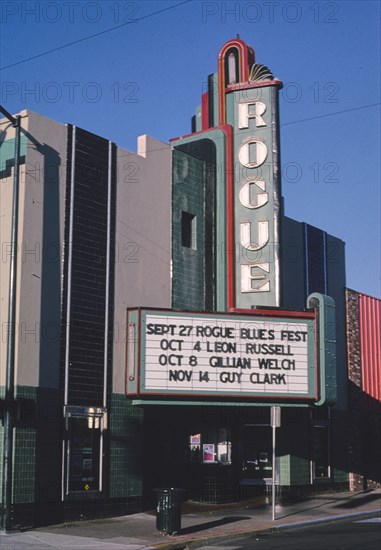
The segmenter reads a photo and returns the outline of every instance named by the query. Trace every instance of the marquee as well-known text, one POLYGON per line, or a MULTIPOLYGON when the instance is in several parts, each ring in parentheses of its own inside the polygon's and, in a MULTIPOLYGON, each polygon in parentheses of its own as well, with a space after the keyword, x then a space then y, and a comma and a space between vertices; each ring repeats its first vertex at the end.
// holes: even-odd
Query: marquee
POLYGON ((277 310, 246 314, 238 313, 212 314, 149 309, 130 309, 128 313, 126 383, 127 396, 183 396, 216 398, 231 397, 235 399, 280 400, 317 401, 319 392, 318 371, 316 348, 316 318, 314 312, 281 312, 277 310))

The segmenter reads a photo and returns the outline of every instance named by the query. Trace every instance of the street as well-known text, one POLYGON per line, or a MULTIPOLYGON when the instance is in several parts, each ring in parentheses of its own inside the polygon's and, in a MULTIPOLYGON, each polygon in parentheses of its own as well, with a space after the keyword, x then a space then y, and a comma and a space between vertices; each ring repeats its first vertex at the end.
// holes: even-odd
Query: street
POLYGON ((203 546, 203 550, 237 550, 250 549, 263 550, 267 549, 276 550, 320 550, 324 548, 328 550, 373 550, 381 548, 381 518, 378 514, 366 519, 349 519, 333 522, 284 530, 277 530, 271 533, 254 535, 222 543, 203 546))

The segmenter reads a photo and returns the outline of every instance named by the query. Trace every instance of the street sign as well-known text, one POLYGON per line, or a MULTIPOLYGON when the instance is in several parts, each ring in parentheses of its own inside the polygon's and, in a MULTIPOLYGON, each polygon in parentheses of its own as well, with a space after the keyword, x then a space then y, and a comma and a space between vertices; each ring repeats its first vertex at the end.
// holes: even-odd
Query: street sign
POLYGON ((279 406, 272 406, 271 409, 271 427, 276 428, 280 427, 281 425, 281 407, 279 406))
POLYGON ((271 406, 270 412, 271 412, 272 441, 272 520, 275 521, 275 503, 276 493, 275 489, 276 479, 276 428, 279 428, 281 425, 281 406, 271 406))

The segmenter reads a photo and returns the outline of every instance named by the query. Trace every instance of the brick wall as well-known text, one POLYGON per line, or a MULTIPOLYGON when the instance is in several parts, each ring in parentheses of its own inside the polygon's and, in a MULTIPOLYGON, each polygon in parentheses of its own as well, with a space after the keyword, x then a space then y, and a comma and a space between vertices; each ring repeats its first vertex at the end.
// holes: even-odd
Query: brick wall
POLYGON ((346 289, 346 320, 349 388, 349 424, 350 428, 349 439, 349 454, 350 490, 355 491, 380 487, 380 470, 379 455, 377 450, 380 446, 381 413, 379 404, 362 390, 361 342, 360 333, 360 312, 359 293, 346 289))

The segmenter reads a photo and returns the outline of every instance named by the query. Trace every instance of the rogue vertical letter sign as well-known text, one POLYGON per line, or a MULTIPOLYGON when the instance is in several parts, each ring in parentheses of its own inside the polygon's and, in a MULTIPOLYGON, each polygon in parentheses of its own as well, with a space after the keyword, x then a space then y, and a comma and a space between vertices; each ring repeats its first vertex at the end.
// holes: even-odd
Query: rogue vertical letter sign
POLYGON ((281 85, 266 67, 253 63, 250 67, 244 64, 254 55, 244 51, 249 47, 242 41, 237 39, 226 43, 220 53, 219 78, 224 84, 224 89, 220 88, 219 102, 225 102, 225 108, 221 110, 222 122, 232 125, 234 129, 234 195, 231 199, 234 205, 231 211, 234 216, 234 235, 230 235, 230 249, 234 251, 231 261, 235 263, 230 272, 234 279, 229 283, 234 286, 235 303, 229 305, 238 309, 249 308, 254 305, 280 306, 279 247, 279 214, 280 204, 278 114, 278 89, 281 85), (233 56, 236 61, 236 69, 232 70, 233 56))
POLYGON ((216 260, 216 302, 219 309, 248 309, 254 306, 279 307, 281 303, 280 291, 279 230, 281 201, 279 157, 278 91, 283 84, 274 77, 268 68, 255 62, 254 50, 241 39, 237 38, 225 43, 219 52, 218 73, 208 76, 208 92, 203 94, 202 103, 196 110, 192 125, 192 134, 175 139, 175 146, 192 154, 196 152, 210 161, 210 154, 203 149, 202 142, 211 138, 216 148, 216 195, 217 199, 215 211, 216 229, 215 256, 223 251, 222 262, 216 260))

